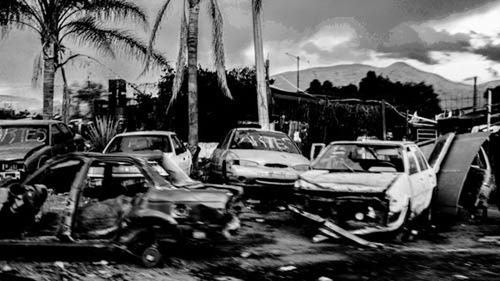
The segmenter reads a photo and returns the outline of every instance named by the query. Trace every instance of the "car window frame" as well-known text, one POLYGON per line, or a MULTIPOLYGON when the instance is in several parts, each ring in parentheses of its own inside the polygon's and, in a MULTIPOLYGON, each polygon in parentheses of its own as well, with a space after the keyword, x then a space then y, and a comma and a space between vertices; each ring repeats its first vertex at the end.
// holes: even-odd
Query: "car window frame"
POLYGON ((182 142, 177 136, 176 134, 172 134, 171 136, 170 134, 170 140, 173 151, 176 155, 180 155, 187 152, 187 149, 182 142), (182 152, 178 153, 176 146, 176 143, 182 150, 182 152))
POLYGON ((410 149, 409 148, 406 152, 408 163, 408 173, 410 176, 421 172, 415 153, 410 149), (413 171, 412 173, 411 160, 413 157, 413 162, 415 163, 416 171, 413 171))

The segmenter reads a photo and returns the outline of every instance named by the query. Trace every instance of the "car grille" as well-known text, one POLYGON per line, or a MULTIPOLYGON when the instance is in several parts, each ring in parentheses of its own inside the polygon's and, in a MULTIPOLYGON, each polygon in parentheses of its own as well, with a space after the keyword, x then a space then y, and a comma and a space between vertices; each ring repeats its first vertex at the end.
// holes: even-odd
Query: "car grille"
POLYGON ((288 168, 288 165, 276 163, 269 163, 264 165, 267 167, 274 168, 288 168))

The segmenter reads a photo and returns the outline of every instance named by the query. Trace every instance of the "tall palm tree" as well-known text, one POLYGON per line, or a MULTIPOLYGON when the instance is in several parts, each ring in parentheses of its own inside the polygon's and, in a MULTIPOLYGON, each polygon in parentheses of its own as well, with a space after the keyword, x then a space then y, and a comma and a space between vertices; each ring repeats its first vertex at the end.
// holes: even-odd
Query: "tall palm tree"
MULTIPOLYGON (((223 41, 223 20, 217 0, 187 0, 183 0, 183 11, 181 19, 181 27, 179 52, 176 65, 176 74, 172 89, 172 97, 169 106, 170 107, 175 100, 180 90, 184 76, 184 71, 187 58, 188 76, 188 107, 189 135, 188 140, 191 147, 196 147, 198 144, 198 94, 197 75, 198 61, 197 57, 198 49, 198 22, 200 7, 200 2, 205 1, 208 5, 208 12, 212 27, 212 49, 214 53, 215 66, 217 74, 219 86, 225 96, 232 98, 230 91, 227 85, 223 41), (186 16, 186 5, 188 9, 188 16, 186 16)), ((169 5, 172 0, 165 0, 156 17, 150 39, 150 48, 152 49, 160 24, 169 5)))
POLYGON ((128 55, 145 62, 147 57, 154 57, 153 66, 167 65, 167 61, 157 52, 148 52, 147 45, 143 43, 127 30, 106 27, 106 23, 129 20, 147 27, 147 17, 141 8, 129 0, 0 0, 0 24, 2 28, 2 36, 6 35, 11 29, 31 29, 38 34, 41 42, 42 52, 40 61, 43 66, 43 112, 44 118, 51 118, 53 114, 54 81, 57 70, 62 68, 66 63, 78 55, 65 55, 67 50, 66 41, 72 41, 80 46, 95 48, 100 54, 115 58, 115 54, 128 55))
POLYGON ((269 113, 268 106, 267 83, 265 76, 265 69, 263 48, 263 44, 261 22, 262 0, 252 0, 252 9, 253 27, 254 41, 255 63, 256 69, 257 91, 257 105, 259 122, 262 128, 269 129, 269 113))

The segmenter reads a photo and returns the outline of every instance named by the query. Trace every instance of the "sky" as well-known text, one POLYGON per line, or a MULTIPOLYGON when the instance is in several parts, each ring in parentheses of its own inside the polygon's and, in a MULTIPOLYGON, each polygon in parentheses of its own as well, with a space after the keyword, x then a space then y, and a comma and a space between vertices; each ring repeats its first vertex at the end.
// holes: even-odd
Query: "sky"
MULTIPOLYGON (((301 57, 301 68, 357 63, 383 67, 395 62, 403 61, 422 70, 436 73, 456 82, 471 83, 464 80, 472 76, 478 76, 478 82, 484 82, 500 79, 500 0, 299 0, 263 0, 263 19, 264 51, 271 64, 271 74, 296 69, 296 61, 287 54, 301 57)), ((40 41, 33 32, 25 31, 12 31, 7 38, 0 39, 0 94, 10 94, 41 97, 41 89, 31 89, 32 64, 40 49, 40 41)), ((224 44, 227 68, 250 66, 254 65, 252 23, 249 0, 218 0, 224 17, 224 44)), ((158 82, 161 71, 154 71, 145 76, 137 77, 142 69, 141 63, 128 57, 107 58, 101 57, 90 49, 82 48, 68 41, 68 46, 73 50, 97 57, 106 67, 88 62, 79 62, 67 67, 68 80, 78 82, 89 79, 106 83, 107 79, 121 78, 134 82, 158 82)), ((181 0, 173 1, 163 21, 155 47, 175 65, 178 48, 181 0)), ((211 32, 206 5, 202 4, 200 17, 199 62, 203 67, 212 68, 213 62, 210 46, 211 32)), ((151 23, 164 0, 134 0, 139 5, 145 8, 151 23)), ((149 31, 127 22, 121 28, 129 29, 146 41, 149 31)))

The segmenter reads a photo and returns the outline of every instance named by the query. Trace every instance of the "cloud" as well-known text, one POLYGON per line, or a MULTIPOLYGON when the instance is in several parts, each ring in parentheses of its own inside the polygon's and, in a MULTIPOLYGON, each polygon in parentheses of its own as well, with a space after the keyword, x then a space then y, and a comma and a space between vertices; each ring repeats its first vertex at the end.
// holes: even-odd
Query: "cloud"
POLYGON ((468 51, 471 47, 471 36, 465 33, 451 34, 446 31, 437 31, 429 27, 421 25, 409 24, 405 23, 391 30, 386 41, 382 43, 378 46, 377 51, 382 53, 388 57, 405 59, 404 58, 414 59, 427 64, 435 64, 440 62, 431 57, 430 53, 435 51, 446 52, 463 52, 468 51))
POLYGON ((474 50, 475 53, 483 56, 488 59, 493 61, 500 62, 500 45, 496 45, 488 44, 488 45, 478 48, 474 50))

